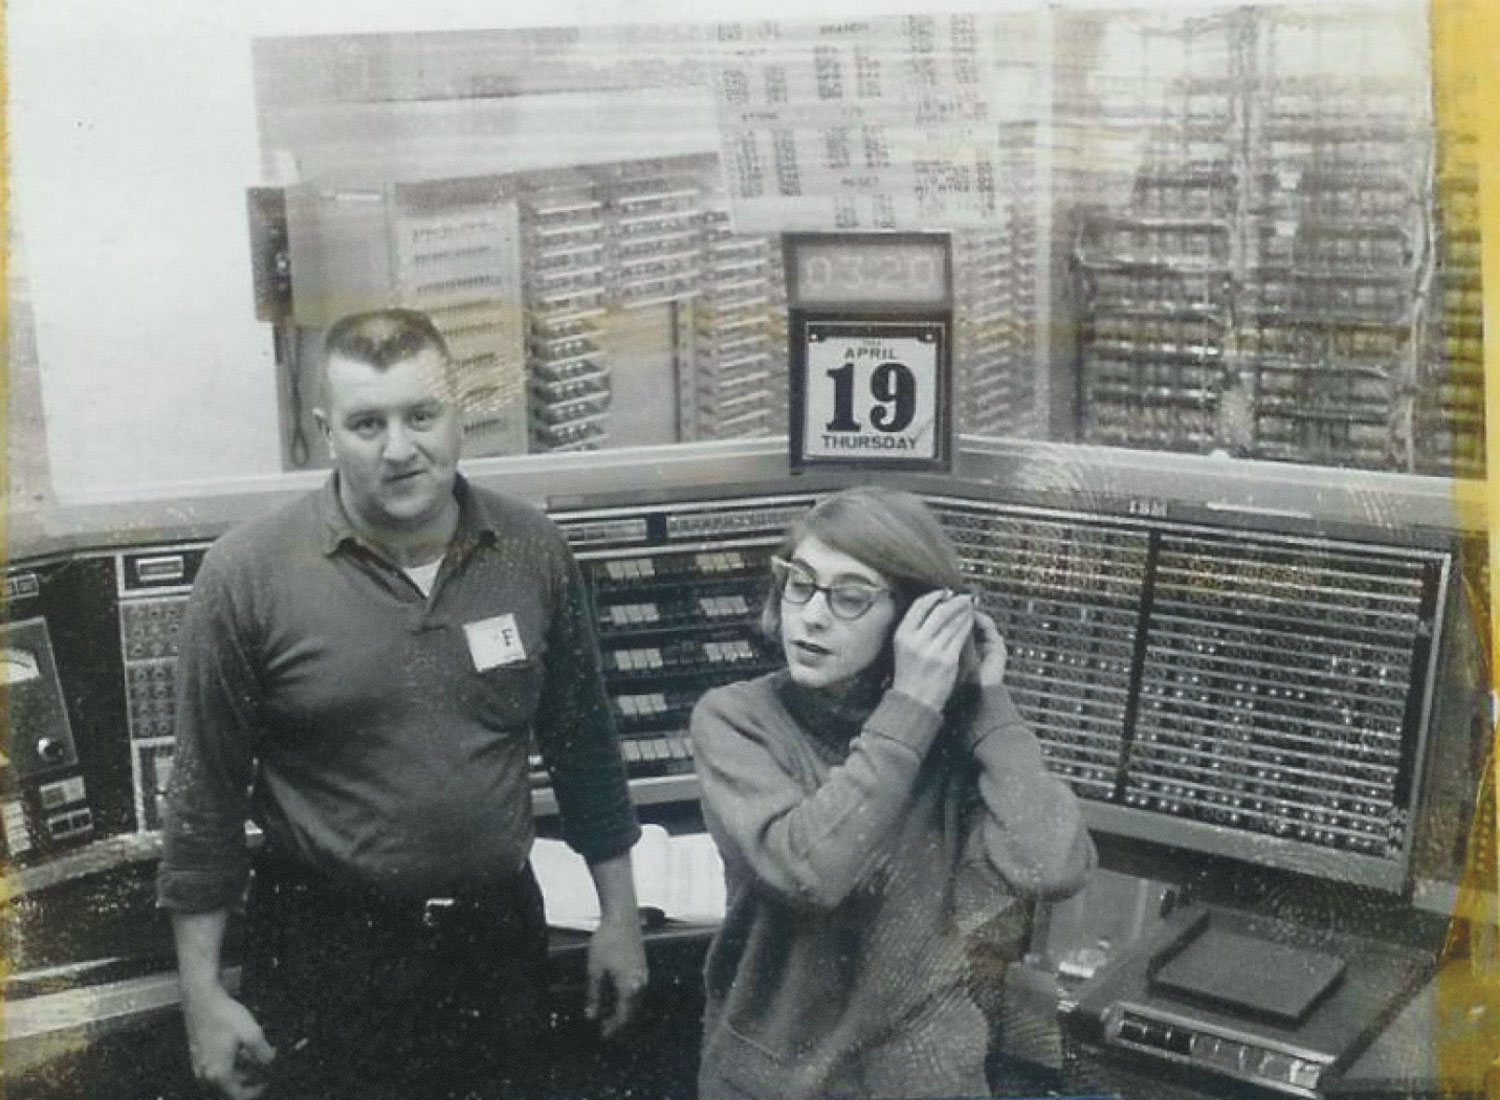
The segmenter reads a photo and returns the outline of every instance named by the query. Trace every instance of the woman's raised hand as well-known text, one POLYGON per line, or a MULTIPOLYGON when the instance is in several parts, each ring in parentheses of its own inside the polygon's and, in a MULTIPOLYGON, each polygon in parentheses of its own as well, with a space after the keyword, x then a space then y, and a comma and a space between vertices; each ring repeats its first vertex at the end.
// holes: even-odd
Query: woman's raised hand
POLYGON ((975 627, 975 610, 972 596, 939 589, 925 594, 914 601, 894 633, 893 641, 895 667, 892 687, 935 710, 942 710, 954 688, 964 647, 975 627))
POLYGON ((1003 637, 993 618, 985 612, 975 611, 975 635, 979 660, 978 680, 982 689, 997 686, 1003 682, 1008 653, 1003 637))

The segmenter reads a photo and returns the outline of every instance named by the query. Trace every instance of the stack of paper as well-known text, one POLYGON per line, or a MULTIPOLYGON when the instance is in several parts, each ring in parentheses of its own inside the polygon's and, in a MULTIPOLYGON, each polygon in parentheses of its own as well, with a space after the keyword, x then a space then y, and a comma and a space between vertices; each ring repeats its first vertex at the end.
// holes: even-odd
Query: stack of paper
MULTIPOLYGON (((641 838, 630 854, 639 907, 674 922, 717 924, 724 919, 726 899, 722 860, 708 833, 672 835, 659 825, 644 825, 641 838)), ((550 927, 587 931, 596 930, 600 921, 600 908, 592 877, 583 858, 561 840, 539 839, 534 843, 530 861, 543 893, 547 921, 550 927)))

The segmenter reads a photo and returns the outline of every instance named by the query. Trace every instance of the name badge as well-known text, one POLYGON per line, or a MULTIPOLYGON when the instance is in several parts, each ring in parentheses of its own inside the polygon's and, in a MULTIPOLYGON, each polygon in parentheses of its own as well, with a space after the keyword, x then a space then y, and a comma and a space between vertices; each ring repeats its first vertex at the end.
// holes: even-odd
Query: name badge
POLYGON ((476 670, 484 671, 492 668, 524 662, 527 656, 513 613, 501 615, 465 624, 464 629, 470 651, 476 670))

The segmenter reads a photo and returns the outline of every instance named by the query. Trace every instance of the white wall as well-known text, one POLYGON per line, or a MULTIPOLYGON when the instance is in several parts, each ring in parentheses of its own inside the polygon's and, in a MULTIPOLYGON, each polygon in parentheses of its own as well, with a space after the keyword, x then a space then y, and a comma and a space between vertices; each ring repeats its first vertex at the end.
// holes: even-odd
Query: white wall
MULTIPOLYGON (((53 487, 59 502, 149 494, 182 483, 275 473, 279 468, 278 426, 269 329, 253 318, 244 188, 261 182, 250 42, 260 35, 461 29, 500 25, 544 25, 708 18, 702 4, 569 3, 541 0, 496 5, 492 0, 366 1, 354 15, 332 0, 235 0, 205 5, 199 0, 11 0, 7 31, 14 213, 26 233, 53 487)), ((784 13, 806 12, 806 5, 785 3, 784 13)))
POLYGON ((242 41, 219 33, 153 35, 148 27, 118 27, 113 34, 43 24, 16 18, 10 38, 12 173, 15 207, 28 241, 36 335, 54 486, 58 499, 127 490, 142 483, 266 470, 277 459, 275 407, 267 333, 254 320, 250 294, 244 191, 259 170, 247 48, 242 41))
POLYGON ((250 46, 257 36, 752 18, 800 18, 963 7, 1024 9, 1021 0, 966 5, 925 0, 552 0, 367 0, 359 5, 313 0, 13 0, 6 6, 13 211, 25 233, 55 497, 62 503, 150 495, 195 482, 261 477, 279 471, 278 426, 269 330, 253 318, 244 191, 261 181, 250 46))

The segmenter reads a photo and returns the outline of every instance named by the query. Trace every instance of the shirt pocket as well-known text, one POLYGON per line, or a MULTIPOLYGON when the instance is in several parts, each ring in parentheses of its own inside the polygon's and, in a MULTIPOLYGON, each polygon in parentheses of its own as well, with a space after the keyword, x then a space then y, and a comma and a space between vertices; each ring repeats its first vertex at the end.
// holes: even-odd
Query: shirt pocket
POLYGON ((475 700, 479 717, 488 727, 509 729, 530 728, 536 713, 543 676, 539 663, 531 658, 474 672, 475 700))

